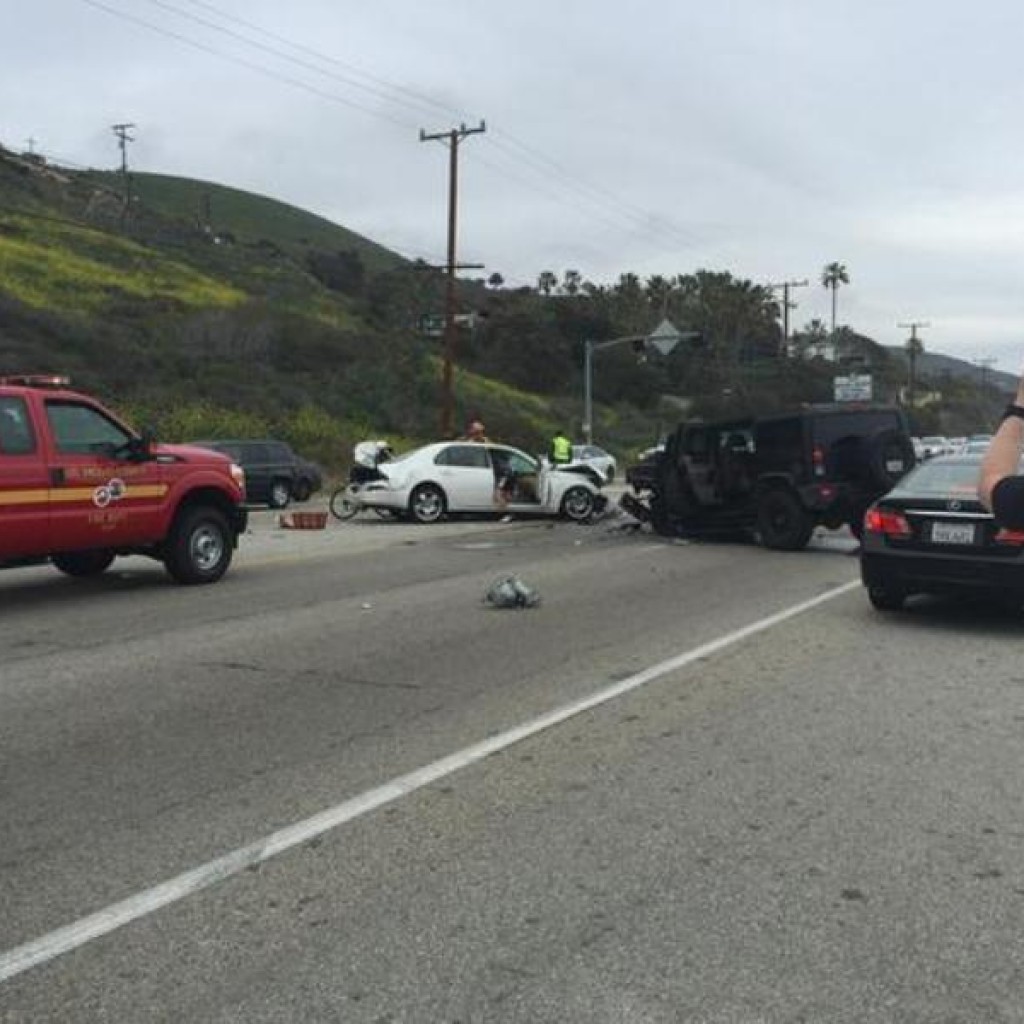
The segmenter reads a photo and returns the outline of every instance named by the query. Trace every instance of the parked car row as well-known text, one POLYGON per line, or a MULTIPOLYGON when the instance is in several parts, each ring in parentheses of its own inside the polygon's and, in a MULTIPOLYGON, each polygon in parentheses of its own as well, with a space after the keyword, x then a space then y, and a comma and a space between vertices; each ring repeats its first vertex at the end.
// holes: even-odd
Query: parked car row
POLYGON ((982 433, 968 436, 948 437, 935 435, 920 437, 913 437, 912 441, 916 457, 921 460, 947 455, 960 454, 983 453, 991 439, 993 435, 982 433))

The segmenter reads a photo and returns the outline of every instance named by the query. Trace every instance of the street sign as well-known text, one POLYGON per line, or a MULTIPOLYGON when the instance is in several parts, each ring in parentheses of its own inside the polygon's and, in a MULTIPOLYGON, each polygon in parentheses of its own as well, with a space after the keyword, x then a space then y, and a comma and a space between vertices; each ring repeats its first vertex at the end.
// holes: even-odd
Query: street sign
POLYGON ((873 392, 872 385, 872 376, 868 374, 853 374, 845 376, 837 376, 833 378, 834 388, 834 398, 836 402, 849 401, 871 401, 873 392))
POLYGON ((663 356, 669 354, 682 338, 682 333, 666 318, 646 337, 646 342, 656 349, 663 356))
MULTIPOLYGON (((420 333, 429 337, 440 337, 444 335, 447 317, 443 314, 424 314, 419 317, 418 325, 420 333)), ((478 314, 474 313, 454 314, 453 323, 459 327, 475 328, 478 314)))
POLYGON ((444 315, 438 314, 425 314, 420 316, 419 321, 419 329, 421 333, 429 337, 441 337, 444 333, 445 323, 445 319, 444 315))

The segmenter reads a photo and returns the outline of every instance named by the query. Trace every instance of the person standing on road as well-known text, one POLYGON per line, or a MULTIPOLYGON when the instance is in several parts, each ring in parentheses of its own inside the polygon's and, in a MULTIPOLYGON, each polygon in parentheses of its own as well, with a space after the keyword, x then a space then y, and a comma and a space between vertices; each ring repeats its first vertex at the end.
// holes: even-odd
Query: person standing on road
POLYGON ((562 429, 558 429, 552 439, 550 447, 550 457, 552 464, 556 466, 565 465, 572 461, 572 442, 562 429))
POLYGON ((1021 449, 1024 444, 1024 378, 1021 379, 1014 402, 1007 406, 1002 421, 993 438, 983 460, 979 478, 978 491, 980 500, 993 514, 998 526, 1015 530, 1024 530, 1024 477, 1020 470, 1021 449))

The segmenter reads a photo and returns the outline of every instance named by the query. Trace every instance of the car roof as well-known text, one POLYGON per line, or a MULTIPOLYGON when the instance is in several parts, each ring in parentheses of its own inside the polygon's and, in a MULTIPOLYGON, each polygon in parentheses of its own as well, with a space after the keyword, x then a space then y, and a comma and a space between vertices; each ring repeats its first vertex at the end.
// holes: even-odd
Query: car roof
POLYGON ((276 438, 218 438, 216 439, 211 439, 192 441, 188 443, 205 445, 222 444, 268 443, 288 443, 276 438))
POLYGON ((96 401, 93 397, 85 393, 66 388, 43 387, 18 384, 0 384, 0 395, 7 396, 26 397, 32 394, 43 394, 48 398, 56 398, 66 400, 78 400, 85 399, 91 401, 96 401))

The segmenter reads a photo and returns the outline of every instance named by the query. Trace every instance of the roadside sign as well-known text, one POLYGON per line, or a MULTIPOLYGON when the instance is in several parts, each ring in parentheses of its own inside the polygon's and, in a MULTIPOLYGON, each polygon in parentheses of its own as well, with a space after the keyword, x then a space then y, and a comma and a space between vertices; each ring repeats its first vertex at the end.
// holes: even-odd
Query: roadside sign
POLYGON ((678 343, 682 339, 682 334, 666 317, 644 340, 663 355, 667 355, 678 343))
POLYGON ((419 332, 429 337, 439 337, 443 335, 445 324, 445 319, 444 315, 436 314, 422 314, 419 319, 419 332))
MULTIPOLYGON (((419 317, 418 323, 419 333, 429 337, 440 337, 444 335, 447 317, 443 314, 424 314, 419 317)), ((473 313, 455 314, 452 321, 456 326, 472 328, 476 326, 477 314, 473 313)))
POLYGON ((872 385, 872 376, 868 374, 854 374, 834 377, 834 400, 838 402, 847 401, 871 401, 873 392, 872 385))

